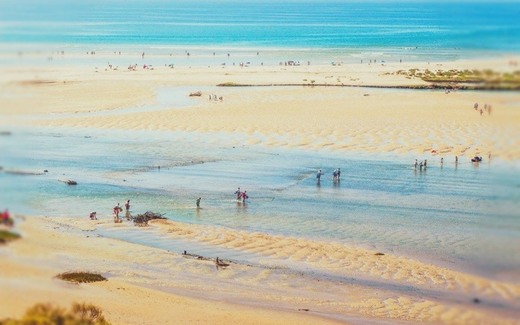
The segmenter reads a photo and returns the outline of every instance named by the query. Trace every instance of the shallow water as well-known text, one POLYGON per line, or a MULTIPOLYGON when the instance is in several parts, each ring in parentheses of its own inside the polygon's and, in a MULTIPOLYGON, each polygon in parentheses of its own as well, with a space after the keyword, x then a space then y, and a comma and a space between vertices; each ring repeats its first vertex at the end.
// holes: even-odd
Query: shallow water
MULTIPOLYGON (((210 225, 238 231, 256 232, 357 246, 408 257, 450 268, 519 284, 520 246, 520 221, 517 213, 520 203, 518 168, 511 164, 492 161, 475 165, 463 160, 457 167, 448 157, 443 167, 435 157, 417 157, 430 159, 427 171, 413 170, 411 157, 402 156, 312 152, 241 145, 241 135, 233 135, 233 140, 195 133, 34 128, 30 129, 12 129, 12 135, 0 137, 1 154, 0 165, 5 169, 0 175, 0 207, 8 207, 15 213, 86 218, 90 211, 97 211, 100 218, 111 218, 111 209, 116 203, 131 199, 133 215, 149 210, 164 213, 169 219, 190 224, 210 225), (238 186, 249 192, 247 204, 237 203, 233 194, 238 186), (338 166, 342 169, 341 182, 333 183, 330 172, 338 166), (21 175, 5 172, 14 170, 41 173, 46 168, 48 172, 41 175, 21 175), (316 180, 315 173, 320 167, 325 173, 319 185, 316 180), (68 186, 59 180, 75 179, 78 186, 68 186), (195 199, 201 196, 201 210, 195 209, 195 199)), ((251 263, 257 258, 239 247, 232 248, 148 232, 138 236, 135 229, 124 229, 120 232, 100 231, 103 235, 141 243, 179 252, 185 249, 199 254, 229 256, 251 263)))

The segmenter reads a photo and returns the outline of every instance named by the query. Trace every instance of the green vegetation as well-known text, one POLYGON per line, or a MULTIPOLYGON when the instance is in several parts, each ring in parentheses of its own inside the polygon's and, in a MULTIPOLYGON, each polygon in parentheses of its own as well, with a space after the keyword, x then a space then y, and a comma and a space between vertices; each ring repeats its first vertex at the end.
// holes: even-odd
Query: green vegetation
POLYGON ((0 244, 9 242, 10 241, 20 238, 21 236, 15 233, 10 232, 5 230, 0 230, 0 244))
POLYGON ((243 85, 233 82, 224 82, 226 83, 221 83, 216 86, 223 87, 234 87, 241 86, 243 85))
POLYGON ((19 320, 10 319, 0 320, 0 325, 54 325, 58 324, 65 325, 106 325, 110 324, 104 317, 100 308, 90 304, 84 304, 74 303, 69 311, 62 308, 56 307, 49 304, 38 304, 28 309, 23 317, 19 320))
POLYGON ((482 84, 485 88, 504 89, 516 89, 520 88, 520 71, 517 71, 506 73, 499 72, 487 69, 485 70, 467 70, 469 69, 459 70, 454 69, 445 71, 443 70, 432 71, 428 69, 422 71, 418 69, 409 69, 408 71, 402 70, 397 71, 395 74, 404 76, 409 79, 412 78, 419 78, 427 82, 438 83, 451 83, 478 84, 482 84))
POLYGON ((89 283, 93 282, 106 281, 107 279, 101 275, 87 272, 65 272, 67 273, 62 273, 57 275, 56 277, 62 280, 75 283, 89 283))

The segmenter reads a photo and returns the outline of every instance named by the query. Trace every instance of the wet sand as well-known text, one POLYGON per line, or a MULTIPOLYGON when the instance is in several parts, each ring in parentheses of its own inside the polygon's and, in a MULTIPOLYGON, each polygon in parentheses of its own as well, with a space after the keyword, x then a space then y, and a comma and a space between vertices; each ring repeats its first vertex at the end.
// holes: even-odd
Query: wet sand
POLYGON ((377 65, 309 66, 285 67, 180 67, 172 70, 166 67, 134 71, 95 70, 91 68, 40 68, 36 70, 16 68, 3 69, 1 98, 3 102, 0 112, 4 117, 0 123, 47 126, 58 126, 201 132, 208 134, 238 134, 246 136, 246 144, 336 151, 408 153, 431 153, 452 158, 481 156, 515 160, 520 158, 518 126, 520 119, 517 91, 459 91, 447 93, 441 90, 403 90, 389 89, 297 86, 293 87, 214 87, 221 83, 265 84, 276 83, 316 83, 389 86, 402 85, 424 85, 428 83, 416 78, 408 79, 401 75, 387 74, 414 67, 423 69, 479 68, 494 66, 497 71, 511 69, 504 60, 439 63, 418 63, 377 65), (133 111, 117 110, 123 108, 154 105, 157 88, 191 87, 193 92, 202 89, 200 97, 193 97, 192 109, 177 109, 174 103, 159 110, 133 111), (492 106, 492 111, 485 110, 482 115, 472 107, 475 103, 492 106), (117 112, 109 115, 93 114, 105 110, 117 112), (27 115, 41 114, 27 121, 27 115), (208 100, 215 95, 223 100, 208 100), (62 117, 59 113, 70 113, 62 117))

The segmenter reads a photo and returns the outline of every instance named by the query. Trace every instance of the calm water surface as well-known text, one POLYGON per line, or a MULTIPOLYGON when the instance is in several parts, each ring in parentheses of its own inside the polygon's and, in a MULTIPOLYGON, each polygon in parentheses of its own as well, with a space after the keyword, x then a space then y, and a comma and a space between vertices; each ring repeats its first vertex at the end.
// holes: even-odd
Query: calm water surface
MULTIPOLYGON (((326 152, 307 152, 288 149, 275 149, 241 145, 241 135, 212 136, 186 133, 167 133, 147 131, 117 131, 37 128, 33 129, 14 129, 12 135, 0 137, 0 165, 5 169, 0 175, 0 205, 18 213, 87 218, 90 211, 97 211, 102 218, 111 218, 111 207, 131 198, 133 214, 150 210, 163 213, 170 219, 187 223, 207 224, 240 230, 265 232, 269 234, 338 242, 405 255, 477 274, 518 282, 520 235, 520 220, 517 213, 520 203, 518 168, 509 164, 492 161, 476 165, 462 160, 457 167, 449 157, 441 167, 438 159, 428 156, 430 167, 425 171, 416 171, 411 167, 412 157, 383 155, 362 155, 326 152), (246 205, 237 204, 233 194, 238 186, 248 191, 250 198, 246 205), (338 167, 343 170, 340 183, 333 183, 331 172, 338 167), (8 173, 13 170, 40 173, 47 168, 47 173, 40 175, 23 175, 8 173), (314 174, 319 167, 326 172, 318 185, 314 174), (78 181, 78 186, 68 186, 59 180, 72 179, 78 181), (195 199, 202 196, 202 210, 195 210, 195 199)), ((173 239, 158 241, 155 235, 129 235, 123 231, 119 233, 108 232, 103 235, 179 251, 183 246, 173 239)), ((223 249, 206 247, 205 252, 214 252, 223 249)))

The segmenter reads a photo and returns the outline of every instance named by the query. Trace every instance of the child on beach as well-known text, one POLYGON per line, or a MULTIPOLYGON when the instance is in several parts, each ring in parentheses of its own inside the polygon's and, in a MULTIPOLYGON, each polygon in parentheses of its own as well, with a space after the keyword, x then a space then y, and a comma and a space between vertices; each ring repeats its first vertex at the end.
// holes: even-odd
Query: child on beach
POLYGON ((120 208, 120 203, 119 203, 113 208, 114 218, 114 222, 116 223, 120 223, 122 221, 119 217, 119 214, 122 210, 121 206, 120 208))
POLYGON ((95 212, 91 212, 89 217, 90 217, 91 220, 97 220, 97 213, 95 212))

